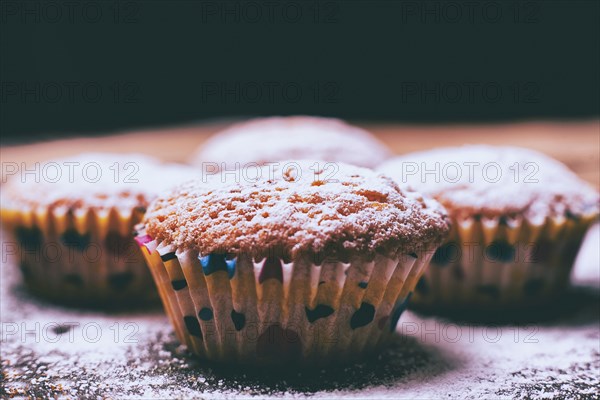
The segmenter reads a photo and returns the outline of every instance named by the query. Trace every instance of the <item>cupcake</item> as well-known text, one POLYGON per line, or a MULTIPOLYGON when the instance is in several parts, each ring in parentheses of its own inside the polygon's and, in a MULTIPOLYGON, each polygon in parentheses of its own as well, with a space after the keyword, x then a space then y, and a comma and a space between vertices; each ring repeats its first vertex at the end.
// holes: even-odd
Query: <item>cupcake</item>
POLYGON ((32 172, 11 176, 2 187, 2 226, 8 232, 14 234, 14 240, 5 246, 6 254, 16 255, 26 283, 32 292, 54 300, 79 304, 94 305, 117 304, 123 301, 145 302, 157 297, 152 279, 137 245, 133 240, 132 229, 140 221, 150 201, 171 186, 196 176, 194 170, 183 165, 163 164, 157 160, 136 154, 90 154, 40 163, 26 167, 32 172))
POLYGON ((333 174, 314 166, 324 161, 284 161, 279 164, 261 167, 259 177, 251 181, 235 179, 229 174, 203 182, 199 180, 188 182, 160 197, 151 204, 136 237, 151 269, 165 307, 181 342, 202 358, 214 361, 261 365, 289 362, 316 364, 359 357, 380 347, 390 338, 419 278, 437 247, 450 229, 443 210, 435 201, 423 198, 415 192, 402 190, 388 178, 371 170, 340 163, 333 174))
POLYGON ((446 207, 453 223, 452 232, 445 244, 439 248, 432 260, 431 266, 418 283, 414 298, 415 305, 439 308, 475 308, 540 306, 558 296, 568 284, 570 272, 587 229, 598 217, 598 192, 559 162, 535 151, 514 147, 496 147, 480 145, 438 149, 405 155, 384 163, 378 170, 393 177, 400 186, 411 187, 435 198, 446 207))
POLYGON ((333 162, 341 162, 369 168, 373 168, 389 157, 390 153, 386 146, 364 130, 350 125, 338 119, 301 116, 281 117, 260 118, 236 124, 210 138, 196 153, 191 160, 192 164, 204 167, 208 170, 225 169, 229 170, 253 164, 263 165, 272 162, 290 159, 317 159, 333 162))

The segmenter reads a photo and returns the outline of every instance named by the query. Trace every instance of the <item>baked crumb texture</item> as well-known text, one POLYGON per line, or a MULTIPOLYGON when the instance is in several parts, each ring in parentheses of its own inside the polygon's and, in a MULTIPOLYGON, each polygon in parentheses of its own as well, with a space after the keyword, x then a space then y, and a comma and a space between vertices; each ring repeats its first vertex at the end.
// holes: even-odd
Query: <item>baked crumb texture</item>
POLYGON ((436 252, 428 269, 417 284, 414 299, 416 305, 432 309, 449 308, 488 308, 533 307, 542 305, 559 296, 568 285, 571 270, 587 230, 598 219, 598 192, 559 162, 534 151, 512 147, 466 146, 405 155, 383 165, 379 170, 394 177, 401 186, 416 188, 434 197, 444 204, 452 218, 453 229, 448 239, 436 252), (408 170, 407 163, 415 163, 419 170, 434 171, 436 162, 443 164, 452 162, 463 166, 468 162, 480 164, 479 174, 475 169, 473 182, 467 180, 466 174, 456 182, 442 181, 435 182, 435 174, 402 174, 408 170), (492 161, 501 167, 504 176, 496 182, 481 173, 481 167, 492 161), (514 164, 524 166, 531 162, 519 176, 514 175, 514 164), (524 172, 533 173, 528 180, 524 172))
POLYGON ((262 364, 282 363, 291 360, 315 364, 358 357, 378 348, 390 338, 418 280, 437 246, 450 229, 444 211, 438 204, 413 192, 403 191, 388 178, 367 169, 339 163, 334 171, 321 170, 316 161, 288 161, 279 166, 267 166, 262 168, 264 179, 253 182, 236 182, 234 178, 184 184, 152 203, 136 239, 142 247, 164 303, 181 341, 202 357, 213 360, 262 364))
POLYGON ((248 253, 256 258, 272 255, 289 260, 300 254, 309 254, 314 258, 332 257, 344 261, 354 257, 374 258, 377 253, 395 258, 400 254, 408 254, 441 242, 450 228, 444 211, 438 203, 409 190, 402 190, 390 179, 371 170, 340 163, 326 164, 321 161, 287 161, 258 168, 252 174, 262 178, 249 180, 241 174, 221 173, 206 181, 197 180, 186 183, 160 197, 150 205, 145 221, 148 234, 158 241, 173 245, 179 249, 193 249, 202 254, 248 253))
POLYGON ((191 164, 200 165, 205 162, 225 163, 227 169, 235 168, 235 162, 243 166, 249 163, 265 164, 271 162, 289 159, 319 159, 332 162, 343 162, 359 166, 373 168, 392 155, 388 148, 366 131, 337 119, 301 116, 273 117, 256 119, 236 124, 210 138, 192 157, 191 164))
POLYGON ((28 176, 11 178, 2 188, 2 224, 5 231, 11 234, 6 253, 17 258, 25 281, 32 292, 55 301, 91 306, 120 306, 125 301, 129 305, 133 302, 145 303, 158 300, 153 282, 140 251, 131 234, 133 227, 141 221, 150 200, 167 187, 163 181, 153 184, 153 180, 162 177, 173 182, 194 177, 192 170, 181 166, 163 165, 156 160, 138 155, 98 154, 92 153, 47 162, 57 164, 61 179, 28 176), (92 165, 84 175, 83 171, 86 165, 92 165), (69 164, 74 169, 68 173, 69 164))

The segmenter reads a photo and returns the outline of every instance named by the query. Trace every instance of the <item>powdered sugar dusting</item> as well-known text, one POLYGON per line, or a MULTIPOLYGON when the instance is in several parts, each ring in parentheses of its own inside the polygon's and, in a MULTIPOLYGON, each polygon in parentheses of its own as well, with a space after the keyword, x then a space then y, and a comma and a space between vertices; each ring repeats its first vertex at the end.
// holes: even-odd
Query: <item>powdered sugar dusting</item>
POLYGON ((567 214, 581 215, 598 214, 598 192, 561 163, 536 151, 510 146, 496 147, 480 145, 471 145, 452 148, 442 148, 400 156, 381 165, 377 170, 392 177, 401 185, 407 185, 436 198, 454 215, 463 213, 469 216, 480 214, 492 216, 518 214, 533 219, 567 214))
POLYGON ((23 290, 15 264, 3 262, 0 284, 1 346, 0 397, 73 398, 302 398, 324 399, 343 398, 378 399, 419 398, 597 398, 600 381, 599 317, 600 285, 598 278, 598 231, 597 226, 586 241, 575 270, 575 282, 589 286, 577 286, 542 316, 538 313, 528 315, 519 324, 498 322, 493 325, 406 313, 400 321, 399 332, 403 332, 391 346, 378 356, 359 364, 312 370, 294 370, 292 366, 280 370, 246 369, 208 364, 192 357, 175 339, 170 325, 161 310, 115 312, 111 313, 63 308, 37 301, 23 290), (51 329, 35 331, 36 321, 42 327, 54 323, 64 326, 71 321, 80 324, 58 335, 51 329), (94 330, 91 324, 97 324, 102 332, 99 341, 93 344, 94 330), (22 323, 31 332, 22 337, 22 323), (135 324, 137 331, 124 327, 128 323, 135 324), (87 341, 82 328, 89 326, 87 341), (17 324, 18 333, 10 333, 13 326, 17 324), (457 327, 462 335, 457 341, 457 327))
MULTIPOLYGON (((12 176, 3 187, 3 208, 20 207, 32 208, 41 207, 94 208, 107 209, 113 207, 128 210, 138 207, 145 207, 149 201, 165 190, 182 182, 199 176, 199 172, 193 168, 178 164, 165 164, 158 160, 144 155, 138 154, 85 153, 77 156, 43 162, 38 164, 38 174, 31 173, 12 176)), ((34 172, 35 166, 27 167, 34 172)))
POLYGON ((251 181, 229 173, 216 175, 206 183, 199 180, 186 183, 152 203, 146 216, 148 234, 157 239, 181 247, 194 247, 202 253, 247 251, 252 253, 276 249, 291 257, 300 252, 316 253, 326 250, 328 254, 372 254, 376 252, 403 253, 407 254, 438 243, 443 239, 449 229, 443 209, 435 202, 410 191, 403 191, 388 178, 367 169, 344 164, 327 164, 321 161, 302 160, 269 165, 258 169, 260 178, 251 181))
POLYGON ((254 162, 261 164, 282 160, 311 158, 335 162, 342 162, 365 167, 374 167, 391 155, 386 147, 366 131, 337 119, 300 116, 294 117, 280 117, 260 118, 237 124, 217 134, 206 142, 193 158, 192 163, 199 165, 203 162, 226 163, 228 169, 233 168, 236 162, 242 165, 254 162))

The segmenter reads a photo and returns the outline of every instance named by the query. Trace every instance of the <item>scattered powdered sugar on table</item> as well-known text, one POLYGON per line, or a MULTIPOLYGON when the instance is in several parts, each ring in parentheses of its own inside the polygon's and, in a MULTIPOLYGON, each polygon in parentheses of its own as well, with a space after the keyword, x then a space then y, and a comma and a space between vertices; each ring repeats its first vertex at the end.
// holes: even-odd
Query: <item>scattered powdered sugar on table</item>
MULTIPOLYGON (((563 300, 539 314, 514 316, 518 323, 485 324, 466 319, 447 319, 408 312, 402 317, 398 329, 402 333, 391 347, 372 359, 356 365, 322 369, 277 371, 260 369, 242 369, 208 364, 191 356, 177 341, 167 320, 160 309, 103 312, 68 308, 42 302, 31 297, 21 285, 17 269, 11 262, 3 262, 0 291, 1 349, 0 397, 119 398, 249 398, 253 397, 290 398, 442 398, 600 398, 600 294, 598 264, 598 229, 597 225, 588 238, 576 267, 575 286, 563 300)), ((506 320, 506 316, 491 317, 497 320, 506 320)))

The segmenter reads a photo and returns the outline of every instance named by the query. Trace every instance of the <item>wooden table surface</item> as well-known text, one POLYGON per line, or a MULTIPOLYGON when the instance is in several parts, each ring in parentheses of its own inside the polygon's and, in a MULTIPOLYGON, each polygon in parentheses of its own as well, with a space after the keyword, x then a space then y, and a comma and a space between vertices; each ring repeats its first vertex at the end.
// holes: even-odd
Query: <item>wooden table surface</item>
MULTIPOLYGON (((397 154, 436 147, 465 144, 483 143, 496 145, 507 144, 532 148, 543 152, 563 162, 583 178, 598 187, 600 186, 600 120, 564 123, 550 122, 537 122, 485 125, 436 125, 366 124, 356 123, 372 132, 390 147, 397 154)), ((215 122, 165 128, 140 130, 113 134, 97 137, 70 138, 31 144, 0 147, 0 155, 2 162, 29 162, 41 161, 87 151, 142 152, 170 161, 185 161, 197 147, 212 134, 227 126, 229 122, 215 122)))

